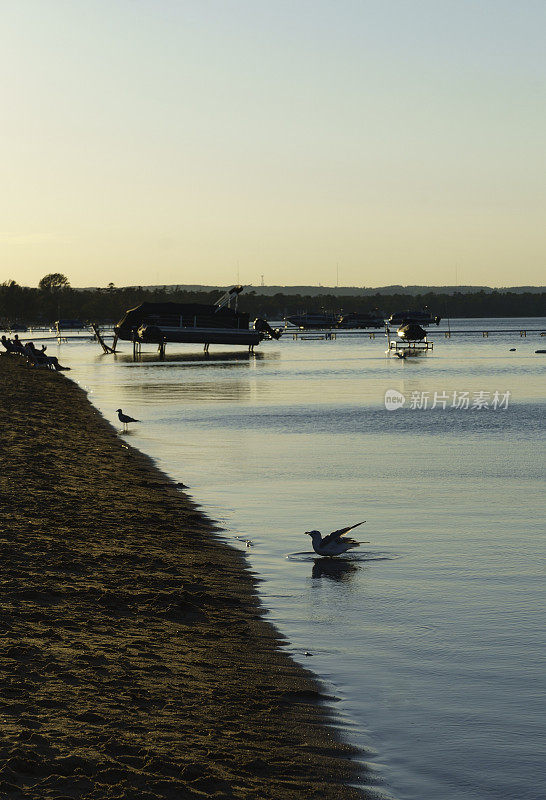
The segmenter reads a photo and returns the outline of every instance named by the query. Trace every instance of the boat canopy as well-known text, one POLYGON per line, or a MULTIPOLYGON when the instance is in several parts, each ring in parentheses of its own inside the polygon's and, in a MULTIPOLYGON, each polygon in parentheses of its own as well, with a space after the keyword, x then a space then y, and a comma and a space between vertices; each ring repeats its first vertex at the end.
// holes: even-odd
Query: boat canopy
POLYGON ((211 327, 234 328, 248 328, 249 322, 249 314, 242 312, 238 312, 226 306, 220 307, 211 304, 166 302, 160 303, 145 302, 134 308, 128 310, 124 316, 115 326, 115 332, 121 339, 131 339, 134 332, 144 324, 173 327, 183 326, 185 324, 193 326, 197 319, 200 326, 206 325, 211 327))

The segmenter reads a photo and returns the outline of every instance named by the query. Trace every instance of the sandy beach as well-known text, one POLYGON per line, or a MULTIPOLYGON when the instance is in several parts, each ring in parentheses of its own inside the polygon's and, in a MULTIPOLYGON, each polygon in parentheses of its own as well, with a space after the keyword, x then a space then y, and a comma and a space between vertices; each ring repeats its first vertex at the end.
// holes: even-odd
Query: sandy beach
POLYGON ((2 724, 0 794, 7 798, 78 798, 155 800, 159 798, 358 798, 364 795, 350 786, 362 772, 353 752, 328 724, 321 687, 280 649, 281 638, 264 617, 244 556, 221 542, 213 526, 184 493, 120 435, 90 404, 84 392, 63 375, 25 366, 18 357, 0 357, 0 423, 2 431, 2 466, 0 477, 2 586, 1 637, 2 724))

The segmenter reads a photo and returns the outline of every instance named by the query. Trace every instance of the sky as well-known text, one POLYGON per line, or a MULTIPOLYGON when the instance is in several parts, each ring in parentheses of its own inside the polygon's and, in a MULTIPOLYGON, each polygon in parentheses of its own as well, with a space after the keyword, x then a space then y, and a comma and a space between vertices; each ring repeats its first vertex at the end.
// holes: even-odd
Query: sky
POLYGON ((546 47, 546 3, 542 0, 234 0, 0 0, 0 65, 3 76, 1 140, 0 279, 33 286, 48 272, 63 272, 74 286, 173 284, 250 284, 372 286, 407 284, 512 286, 543 284, 546 271, 546 47))

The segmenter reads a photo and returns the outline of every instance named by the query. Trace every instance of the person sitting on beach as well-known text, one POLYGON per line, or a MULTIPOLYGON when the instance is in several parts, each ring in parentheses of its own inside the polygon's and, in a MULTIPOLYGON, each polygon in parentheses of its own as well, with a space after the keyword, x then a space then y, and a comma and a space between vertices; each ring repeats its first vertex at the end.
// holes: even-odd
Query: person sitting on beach
POLYGON ((63 371, 70 370, 70 368, 61 366, 56 356, 47 356, 45 353, 46 348, 43 344, 41 350, 37 349, 32 341, 29 341, 25 346, 26 356, 36 365, 42 364, 57 371, 63 371))
POLYGON ((17 334, 15 334, 13 340, 10 341, 14 350, 12 351, 24 356, 28 356, 24 346, 20 340, 17 334))
POLYGON ((15 348, 11 339, 7 338, 5 334, 3 334, 0 339, 0 341, 3 346, 7 352, 8 353, 13 353, 17 352, 15 348))

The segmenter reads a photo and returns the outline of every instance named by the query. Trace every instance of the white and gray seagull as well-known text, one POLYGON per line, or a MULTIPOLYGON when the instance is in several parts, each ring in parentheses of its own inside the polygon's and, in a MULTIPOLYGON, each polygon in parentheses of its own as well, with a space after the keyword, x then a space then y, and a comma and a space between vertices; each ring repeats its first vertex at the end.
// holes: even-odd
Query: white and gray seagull
POLYGON ((311 537, 313 549, 319 555, 332 557, 344 553, 350 549, 358 547, 360 543, 353 539, 349 538, 341 538, 344 534, 360 525, 364 524, 365 521, 335 531, 324 537, 316 529, 305 533, 311 537))
POLYGON ((120 421, 123 425, 123 430, 126 431, 128 430, 128 424, 134 422, 139 422, 139 420, 133 418, 123 413, 121 408, 116 410, 118 417, 120 421))

